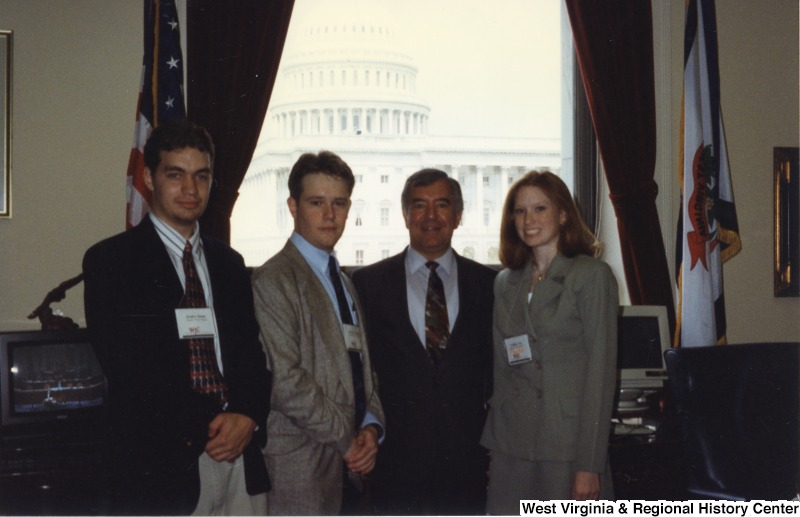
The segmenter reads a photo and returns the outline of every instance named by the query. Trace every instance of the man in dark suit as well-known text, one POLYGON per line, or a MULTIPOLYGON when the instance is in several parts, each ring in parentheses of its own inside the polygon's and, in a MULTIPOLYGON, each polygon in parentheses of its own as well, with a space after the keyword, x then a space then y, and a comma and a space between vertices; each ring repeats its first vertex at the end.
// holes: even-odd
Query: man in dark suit
POLYGON ((112 480, 112 514, 258 514, 266 511, 267 471, 259 446, 266 442, 266 420, 269 409, 270 377, 259 341, 249 274, 240 255, 223 243, 199 234, 198 221, 207 204, 213 177, 213 144, 206 130, 185 120, 163 124, 155 129, 145 145, 145 184, 152 194, 151 211, 137 227, 92 246, 84 256, 85 314, 95 350, 109 382, 112 480))
POLYGON ((378 390, 386 417, 386 435, 372 476, 372 494, 376 512, 386 514, 483 514, 485 510, 488 459, 486 450, 479 445, 491 388, 493 283, 496 271, 460 256, 451 249, 452 234, 461 221, 463 201, 459 184, 442 170, 424 169, 408 177, 402 195, 402 207, 411 245, 400 254, 354 272, 353 279, 363 306, 371 358, 379 380, 378 390))

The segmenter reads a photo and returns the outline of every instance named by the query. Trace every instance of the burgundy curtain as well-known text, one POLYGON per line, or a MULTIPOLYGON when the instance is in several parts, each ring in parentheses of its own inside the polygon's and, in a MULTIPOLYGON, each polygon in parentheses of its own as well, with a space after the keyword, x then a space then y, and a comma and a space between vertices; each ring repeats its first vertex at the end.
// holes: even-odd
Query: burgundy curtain
POLYGON ((208 207, 201 221, 204 232, 226 242, 230 242, 230 217, 238 195, 238 191, 255 149, 274 84, 291 16, 294 0, 188 0, 187 5, 187 48, 188 82, 187 112, 190 119, 208 129, 214 139, 216 151, 215 166, 215 181, 208 207))
POLYGON ((649 0, 566 0, 578 59, 613 205, 617 217, 624 269, 630 297, 634 305, 666 305, 673 333, 675 320, 671 280, 655 201, 658 191, 654 178, 656 144, 654 79, 651 5, 649 0))

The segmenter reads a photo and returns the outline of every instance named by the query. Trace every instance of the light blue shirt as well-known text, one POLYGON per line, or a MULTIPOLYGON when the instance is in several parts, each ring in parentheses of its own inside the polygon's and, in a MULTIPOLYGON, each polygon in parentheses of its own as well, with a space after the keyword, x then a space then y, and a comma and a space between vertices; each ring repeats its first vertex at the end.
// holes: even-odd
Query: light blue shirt
MULTIPOLYGON (((332 308, 338 319, 341 325, 343 325, 338 307, 338 303, 333 285, 328 273, 328 266, 329 258, 333 255, 316 247, 311 244, 297 232, 293 232, 290 239, 320 281, 328 295, 332 304, 332 308)), ((351 294, 346 286, 345 282, 342 281, 348 305, 350 309, 354 324, 358 326, 358 320, 354 302, 351 294)), ((385 432, 377 419, 371 412, 367 411, 360 426, 362 428, 370 424, 378 425, 382 430, 381 443, 385 437, 385 432)), ((338 275, 341 275, 337 259, 336 263, 338 275)), ((370 394, 366 394, 368 400, 370 394)))
MULTIPOLYGON (((332 255, 316 247, 311 244, 297 232, 293 232, 290 239, 320 281, 328 295, 335 313, 341 325, 342 324, 341 315, 338 308, 338 303, 333 284, 328 273, 328 265, 329 259, 332 255)), ((358 320, 352 296, 348 289, 345 287, 344 291, 354 324, 358 326, 358 320)), ((341 275, 338 262, 335 258, 335 251, 333 255, 337 265, 337 271, 341 275)))
MULTIPOLYGON (((406 251, 405 260, 407 299, 409 317, 412 325, 424 347, 426 342, 425 323, 425 309, 430 271, 426 265, 429 260, 409 246, 406 251)), ((457 318, 459 309, 459 300, 457 263, 451 247, 441 256, 434 260, 440 265, 435 269, 443 284, 448 314, 449 326, 451 333, 457 318)))

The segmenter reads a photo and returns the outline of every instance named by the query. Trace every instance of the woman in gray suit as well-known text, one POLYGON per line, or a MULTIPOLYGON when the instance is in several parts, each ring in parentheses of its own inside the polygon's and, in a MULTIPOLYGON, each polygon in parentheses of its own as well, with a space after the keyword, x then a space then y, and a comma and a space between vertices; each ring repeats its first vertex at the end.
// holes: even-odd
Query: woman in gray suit
POLYGON ((497 276, 494 286, 494 390, 481 444, 492 452, 487 512, 491 514, 518 514, 519 500, 612 499, 613 490, 606 456, 616 379, 616 357, 618 298, 617 283, 608 265, 596 258, 600 245, 581 219, 565 183, 553 173, 531 171, 514 184, 507 195, 502 218, 500 259, 506 269, 497 276))

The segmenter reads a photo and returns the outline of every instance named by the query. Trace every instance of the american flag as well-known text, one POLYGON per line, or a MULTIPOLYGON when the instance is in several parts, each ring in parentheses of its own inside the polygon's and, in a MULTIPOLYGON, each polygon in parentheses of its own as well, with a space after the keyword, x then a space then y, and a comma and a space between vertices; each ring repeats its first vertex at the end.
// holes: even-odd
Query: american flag
POLYGON ((183 92, 183 60, 180 43, 180 34, 177 11, 175 0, 144 0, 144 55, 137 110, 134 139, 130 156, 127 173, 126 194, 127 198, 126 225, 127 230, 137 225, 149 210, 150 194, 144 183, 143 174, 144 168, 143 151, 145 143, 153 129, 161 123, 171 119, 184 118, 186 113, 183 92))

